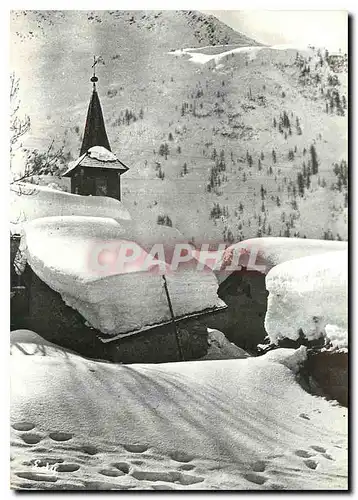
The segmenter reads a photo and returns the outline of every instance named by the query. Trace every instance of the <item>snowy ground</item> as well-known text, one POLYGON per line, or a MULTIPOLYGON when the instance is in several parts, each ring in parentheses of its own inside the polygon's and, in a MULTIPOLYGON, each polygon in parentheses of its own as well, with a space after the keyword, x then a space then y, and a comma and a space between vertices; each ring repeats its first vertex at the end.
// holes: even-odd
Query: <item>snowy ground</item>
POLYGON ((43 341, 35 333, 12 333, 11 418, 11 487, 18 489, 83 489, 223 490, 338 489, 347 489, 347 410, 323 399, 309 395, 298 385, 290 368, 296 369, 298 360, 304 356, 304 347, 297 351, 285 350, 258 358, 145 365, 116 365, 88 360, 43 341))

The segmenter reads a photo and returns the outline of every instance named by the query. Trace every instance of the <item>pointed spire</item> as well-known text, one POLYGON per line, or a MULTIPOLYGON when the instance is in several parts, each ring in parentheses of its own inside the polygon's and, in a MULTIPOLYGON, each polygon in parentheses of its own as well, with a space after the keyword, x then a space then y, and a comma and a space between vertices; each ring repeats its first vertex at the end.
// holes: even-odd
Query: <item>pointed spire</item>
POLYGON ((99 99, 96 88, 96 82, 99 80, 95 74, 95 68, 97 61, 94 55, 93 71, 93 75, 90 80, 93 84, 93 90, 91 99, 88 110, 82 144, 80 152, 80 156, 87 152, 92 146, 102 146, 111 151, 105 127, 103 115, 99 99))

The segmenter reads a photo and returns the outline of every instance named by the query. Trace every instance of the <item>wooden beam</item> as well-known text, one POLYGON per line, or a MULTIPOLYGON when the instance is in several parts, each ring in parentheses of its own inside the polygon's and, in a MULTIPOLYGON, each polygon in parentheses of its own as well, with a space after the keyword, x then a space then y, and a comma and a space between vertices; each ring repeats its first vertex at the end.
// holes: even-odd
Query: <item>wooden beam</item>
POLYGON ((172 321, 173 326, 176 339, 179 356, 180 361, 184 361, 184 357, 180 341, 179 334, 176 322, 170 297, 166 279, 165 275, 162 275, 164 283, 164 286, 168 303, 171 315, 172 321))

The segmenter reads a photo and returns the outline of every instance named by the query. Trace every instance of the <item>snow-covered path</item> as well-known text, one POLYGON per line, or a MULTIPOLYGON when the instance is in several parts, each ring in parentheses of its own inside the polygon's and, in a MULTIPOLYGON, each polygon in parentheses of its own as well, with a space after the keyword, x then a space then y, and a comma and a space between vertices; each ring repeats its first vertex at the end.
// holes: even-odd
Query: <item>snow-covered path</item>
MULTIPOLYGON (((313 489, 347 489, 347 409, 306 393, 297 383, 291 370, 274 356, 220 361, 204 361, 150 365, 116 365, 87 360, 46 342, 34 334, 12 335, 11 421, 12 487, 36 489, 313 489)), ((283 362, 292 354, 294 350, 284 350, 283 362)))

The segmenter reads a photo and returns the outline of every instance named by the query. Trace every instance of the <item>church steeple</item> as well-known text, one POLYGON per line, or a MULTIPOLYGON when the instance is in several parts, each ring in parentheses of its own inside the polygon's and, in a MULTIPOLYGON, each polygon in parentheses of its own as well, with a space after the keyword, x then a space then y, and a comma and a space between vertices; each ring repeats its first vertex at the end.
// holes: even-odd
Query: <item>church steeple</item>
POLYGON ((87 152, 92 146, 100 146, 104 147, 111 152, 110 146, 105 127, 103 115, 96 87, 96 82, 99 80, 95 73, 95 68, 97 61, 94 55, 93 71, 93 75, 90 80, 93 84, 93 90, 88 110, 82 144, 80 152, 80 156, 87 152))
POLYGON ((83 140, 80 153, 80 157, 75 161, 70 163, 66 171, 62 176, 71 178, 71 192, 75 194, 97 196, 106 196, 121 200, 121 175, 127 171, 128 167, 121 161, 111 151, 106 131, 101 107, 95 84, 99 80, 95 74, 95 66, 99 60, 94 57, 92 82, 93 84, 93 90, 88 110, 83 140))

